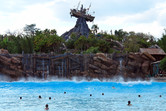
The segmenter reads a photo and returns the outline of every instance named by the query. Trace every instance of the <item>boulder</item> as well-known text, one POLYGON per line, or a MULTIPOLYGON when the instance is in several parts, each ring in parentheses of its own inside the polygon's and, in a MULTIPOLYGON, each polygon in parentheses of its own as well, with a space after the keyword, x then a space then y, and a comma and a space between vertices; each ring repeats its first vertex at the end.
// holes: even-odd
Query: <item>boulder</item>
POLYGON ((149 61, 145 61, 142 65, 141 68, 143 73, 145 74, 149 74, 150 62, 149 61))
POLYGON ((9 54, 7 50, 1 49, 0 50, 0 55, 1 53, 0 58, 0 64, 1 68, 0 69, 0 73, 7 75, 11 77, 19 77, 23 76, 23 71, 22 67, 21 60, 17 59, 19 58, 13 57, 10 55, 9 54))
POLYGON ((15 57, 12 57, 11 59, 11 63, 16 64, 20 64, 22 62, 20 60, 15 57))
POLYGON ((111 68, 106 66, 107 65, 102 64, 100 68, 104 70, 109 70, 111 68))
POLYGON ((95 70, 96 70, 98 69, 99 68, 94 65, 93 64, 89 64, 89 68, 95 70))
POLYGON ((0 49, 0 54, 9 54, 8 50, 2 49, 0 49))
POLYGON ((156 59, 151 55, 147 52, 144 52, 143 55, 144 55, 152 61, 156 61, 156 59))
POLYGON ((94 56, 96 57, 100 57, 106 60, 107 58, 104 53, 98 53, 94 56))
POLYGON ((97 67, 101 67, 102 65, 102 63, 100 62, 94 61, 94 63, 93 64, 97 67))

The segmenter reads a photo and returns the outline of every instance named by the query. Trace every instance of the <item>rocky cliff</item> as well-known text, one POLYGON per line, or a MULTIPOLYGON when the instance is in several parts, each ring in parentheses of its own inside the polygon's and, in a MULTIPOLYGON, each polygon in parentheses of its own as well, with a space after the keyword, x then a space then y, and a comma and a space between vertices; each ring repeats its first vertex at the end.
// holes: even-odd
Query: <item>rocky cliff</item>
POLYGON ((84 35, 86 37, 88 37, 90 32, 90 30, 86 22, 85 18, 79 17, 81 18, 78 18, 75 26, 73 27, 75 28, 73 28, 67 32, 66 32, 60 36, 62 37, 66 40, 69 39, 71 34, 74 33, 79 37, 79 36, 84 35))
POLYGON ((108 57, 107 55, 102 53, 97 53, 99 54, 94 55, 94 57, 93 57, 88 65, 88 69, 89 68, 87 71, 83 72, 83 73, 81 76, 87 75, 84 77, 99 78, 101 79, 106 78, 112 78, 121 76, 122 77, 126 80, 131 79, 145 79, 150 73, 150 65, 155 59, 150 55, 146 53, 139 53, 121 54, 116 54, 111 56, 113 57, 108 57))
MULTIPOLYGON (((112 54, 96 53, 98 54, 88 55, 82 55, 75 59, 80 59, 84 62, 82 64, 84 68, 80 70, 79 69, 73 70, 72 70, 69 75, 71 76, 68 78, 76 76, 88 78, 92 79, 93 78, 97 78, 101 79, 108 78, 110 79, 116 77, 116 76, 120 76, 127 80, 130 79, 134 79, 141 78, 143 79, 147 77, 150 72, 150 64, 156 59, 147 53, 139 53, 119 54, 112 54)), ((18 56, 17 57, 13 56, 10 55, 7 50, 1 49, 0 50, 0 74, 4 74, 12 78, 26 77, 26 73, 27 73, 23 68, 24 64, 23 66, 21 58, 22 55, 20 55, 20 60, 18 56)), ((33 76, 37 77, 39 76, 34 74, 36 73, 31 73, 33 74, 28 76, 33 76)), ((44 66, 45 65, 40 65, 42 66, 38 68, 43 68, 44 66)), ((30 63, 33 64, 34 62, 30 63)))
POLYGON ((123 69, 124 67, 124 74, 123 74, 125 78, 144 78, 148 76, 149 73, 150 75, 150 65, 154 60, 155 62, 155 58, 150 55, 151 54, 145 53, 141 53, 133 54, 135 53, 130 53, 127 58, 124 62, 123 69))
POLYGON ((22 77, 22 75, 23 73, 21 60, 15 57, 10 56, 7 50, 1 49, 0 50, 0 73, 3 74, 4 74, 13 78, 22 77))

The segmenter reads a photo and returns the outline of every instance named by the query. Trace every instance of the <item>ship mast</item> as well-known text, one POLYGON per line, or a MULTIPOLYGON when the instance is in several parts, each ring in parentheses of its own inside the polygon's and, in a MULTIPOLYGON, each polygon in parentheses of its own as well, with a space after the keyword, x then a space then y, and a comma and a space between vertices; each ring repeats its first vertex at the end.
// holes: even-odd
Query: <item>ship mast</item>
POLYGON ((87 7, 87 14, 89 11, 91 6, 91 2, 88 9, 87 7))
POLYGON ((75 9, 78 10, 80 3, 79 1, 77 8, 75 9))

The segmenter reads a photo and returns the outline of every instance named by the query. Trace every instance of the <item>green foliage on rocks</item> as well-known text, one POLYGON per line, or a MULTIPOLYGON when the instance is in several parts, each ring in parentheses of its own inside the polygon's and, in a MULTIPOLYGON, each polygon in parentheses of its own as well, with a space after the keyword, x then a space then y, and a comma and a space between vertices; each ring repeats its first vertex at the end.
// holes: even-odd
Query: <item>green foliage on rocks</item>
POLYGON ((166 71, 166 57, 163 59, 162 59, 159 66, 161 69, 162 70, 166 71))
POLYGON ((84 50, 84 54, 88 54, 95 53, 93 54, 98 53, 101 51, 99 51, 99 47, 91 47, 85 51, 84 50))
POLYGON ((58 52, 64 41, 63 38, 59 37, 56 32, 56 30, 52 30, 46 29, 43 31, 41 31, 34 36, 34 47, 35 45, 34 50, 37 52, 47 52, 45 53, 52 52, 58 52))
POLYGON ((166 52, 166 35, 164 33, 162 37, 162 38, 158 40, 158 43, 161 48, 166 52))
POLYGON ((126 38, 124 40, 125 51, 130 52, 138 52, 139 50, 139 48, 146 48, 150 47, 150 46, 155 44, 156 42, 153 36, 144 34, 142 33, 129 32, 128 36, 126 36, 126 38))
POLYGON ((124 30, 121 29, 119 30, 115 30, 113 34, 111 29, 111 33, 103 32, 104 31, 99 32, 99 28, 97 25, 93 25, 92 28, 91 32, 88 37, 82 36, 78 36, 81 34, 72 33, 69 38, 71 39, 65 40, 62 37, 58 36, 56 31, 55 29, 49 30, 51 29, 40 30, 38 27, 37 29, 35 24, 29 24, 31 25, 27 25, 23 28, 24 32, 16 34, 9 33, 4 35, 0 35, 0 48, 2 48, 6 49, 11 53, 23 53, 21 52, 28 53, 35 53, 33 52, 40 53, 47 53, 51 52, 60 53, 68 52, 77 53, 94 53, 101 52, 105 53, 124 52, 138 52, 140 47, 141 48, 147 48, 157 43, 158 45, 166 51, 166 36, 164 33, 162 38, 158 40, 158 43, 154 38, 154 37, 148 34, 122 31, 124 30))

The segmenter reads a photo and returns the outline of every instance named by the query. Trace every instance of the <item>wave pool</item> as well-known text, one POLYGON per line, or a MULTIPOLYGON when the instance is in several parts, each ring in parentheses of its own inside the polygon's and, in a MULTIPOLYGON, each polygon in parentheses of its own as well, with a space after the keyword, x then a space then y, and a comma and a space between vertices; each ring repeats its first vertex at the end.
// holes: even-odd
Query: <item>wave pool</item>
POLYGON ((56 81, 51 82, 0 82, 0 111, 45 111, 45 105, 48 104, 49 106, 49 111, 166 111, 166 83, 160 82, 132 82, 128 83, 124 82, 125 83, 107 82, 72 82, 68 81, 64 82, 56 81), (132 106, 127 106, 127 101, 131 101, 132 106), (41 94, 42 99, 37 98, 41 94), (142 97, 138 97, 139 94, 142 97), (51 100, 48 98, 51 97, 51 100), (63 93, 66 92, 66 94, 63 93), (104 95, 101 94, 104 93, 104 95), (19 98, 22 97, 22 99, 19 98))

